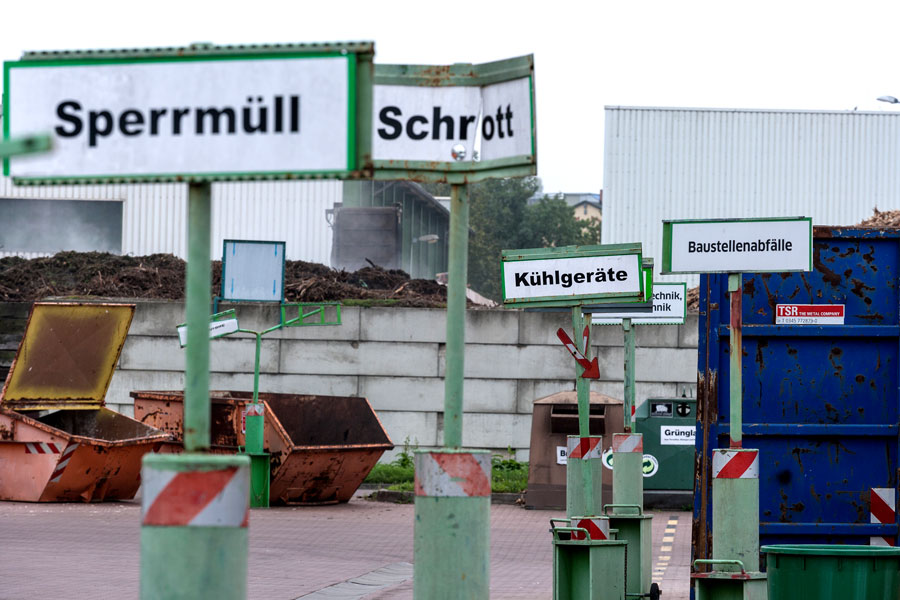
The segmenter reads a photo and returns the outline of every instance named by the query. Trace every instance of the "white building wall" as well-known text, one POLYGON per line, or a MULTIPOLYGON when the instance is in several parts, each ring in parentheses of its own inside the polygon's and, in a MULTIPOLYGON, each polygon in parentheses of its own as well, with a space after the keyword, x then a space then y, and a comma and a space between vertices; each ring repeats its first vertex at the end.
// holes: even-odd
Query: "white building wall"
MULTIPOLYGON (((618 107, 606 107, 602 234, 604 243, 643 242, 644 253, 661 264, 662 219, 811 216, 815 225, 853 225, 870 216, 876 206, 879 210, 900 209, 900 112, 836 112, 618 107)), ((695 286, 698 276, 673 276, 661 279, 686 279, 695 286)))
MULTIPOLYGON (((330 264, 332 232, 326 221, 326 211, 342 199, 342 181, 249 182, 212 184, 212 258, 221 258, 223 239, 285 240, 287 259, 330 264)), ((123 200, 122 253, 139 256, 157 253, 170 253, 184 259, 187 254, 186 223, 187 185, 179 184, 89 185, 83 186, 14 186, 10 178, 0 177, 0 197, 72 200, 123 200)), ((0 257, 18 253, 1 250, 0 257)), ((19 254, 32 259, 37 253, 19 254)))

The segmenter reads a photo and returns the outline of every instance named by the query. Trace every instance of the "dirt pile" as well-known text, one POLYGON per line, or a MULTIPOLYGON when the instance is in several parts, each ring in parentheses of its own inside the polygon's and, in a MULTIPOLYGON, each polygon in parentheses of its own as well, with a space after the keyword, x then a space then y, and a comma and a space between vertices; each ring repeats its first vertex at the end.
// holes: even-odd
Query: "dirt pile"
MULTIPOLYGON (((29 302, 49 297, 78 298, 90 297, 171 300, 183 300, 185 284, 185 262, 169 253, 137 257, 94 252, 62 252, 53 256, 28 260, 16 257, 0 258, 0 302, 29 302)), ((365 300, 397 306, 418 307, 441 307, 446 305, 446 288, 435 281, 410 278, 404 271, 388 270, 376 266, 364 268, 354 272, 338 271, 320 264, 301 261, 287 261, 285 267, 285 301, 290 302, 309 302, 365 300)), ((211 261, 212 280, 211 297, 219 294, 221 287, 221 261, 211 261)))
POLYGON ((900 227, 900 210, 880 211, 875 207, 873 216, 872 216, 858 224, 859 227, 900 227))

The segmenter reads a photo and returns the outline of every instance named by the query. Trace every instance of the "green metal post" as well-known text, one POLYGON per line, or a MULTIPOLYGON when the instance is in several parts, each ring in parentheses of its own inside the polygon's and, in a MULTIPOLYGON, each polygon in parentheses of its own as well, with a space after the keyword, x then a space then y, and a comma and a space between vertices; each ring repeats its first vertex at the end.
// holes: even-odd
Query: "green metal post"
POLYGON ((742 294, 741 285, 742 275, 738 273, 733 273, 728 275, 728 288, 730 295, 730 337, 729 341, 730 369, 729 381, 730 387, 729 419, 730 423, 730 448, 742 448, 742 294))
POLYGON ((208 327, 211 280, 210 257, 211 183, 190 183, 188 190, 188 259, 186 269, 186 313, 187 335, 185 375, 184 439, 185 452, 207 451, 210 445, 209 350, 209 331, 208 327))
POLYGON ((575 448, 580 444, 583 438, 579 436, 567 436, 566 489, 566 514, 569 519, 578 516, 596 516, 602 514, 602 478, 604 469, 601 450, 602 446, 602 436, 590 436, 590 441, 596 443, 594 452, 589 452, 587 456, 576 456, 575 448), (588 493, 580 492, 585 486, 585 481, 589 487, 588 493))
POLYGON ((214 455, 193 453, 180 455, 166 454, 146 454, 143 460, 142 479, 142 503, 140 599, 145 600, 193 600, 199 598, 213 598, 225 600, 242 600, 246 598, 248 569, 249 464, 246 455, 214 455))
POLYGON ((442 450, 417 452, 415 459, 416 488, 414 538, 414 597, 439 600, 488 600, 489 594, 491 462, 487 451, 464 452, 458 449, 462 446, 462 431, 469 204, 466 184, 453 184, 451 190, 450 233, 446 343, 444 419, 444 446, 442 450))
POLYGON ((186 296, 187 347, 185 372, 184 441, 186 453, 179 455, 146 454, 142 462, 141 600, 184 600, 202 597, 242 600, 247 596, 249 493, 249 460, 242 456, 212 456, 201 453, 210 447, 209 356, 210 238, 211 194, 209 183, 191 184, 188 190, 188 252, 186 296))
MULTIPOLYGON (((601 460, 583 458, 567 460, 567 499, 571 495, 578 493, 582 496, 584 512, 579 513, 579 503, 573 499, 567 501, 567 507, 574 511, 574 515, 594 515, 599 514, 599 497, 595 498, 595 484, 593 480, 595 473, 602 477, 602 465, 598 470, 597 465, 601 464, 601 460), (575 491, 580 488, 580 492, 575 491)), ((585 369, 576 362, 576 392, 578 407, 579 436, 587 439, 590 435, 590 380, 581 377, 585 369)), ((585 346, 583 331, 587 321, 582 310, 582 305, 572 307, 572 320, 574 332, 573 342, 579 350, 583 350, 584 359, 590 360, 590 348, 585 346)), ((598 482, 596 486, 599 489, 603 482, 598 482)))
POLYGON ((490 482, 491 464, 490 453, 486 451, 463 452, 445 448, 433 451, 417 451, 415 455, 416 492, 415 503, 414 550, 414 597, 432 600, 489 600, 490 516, 490 482))
POLYGON ((460 448, 462 444, 462 418, 464 375, 465 326, 468 249, 469 210, 468 187, 464 184, 452 184, 451 191, 450 234, 448 276, 446 341, 444 420, 444 448, 460 448))
POLYGON ((623 323, 625 354, 624 355, 624 431, 628 432, 632 431, 635 406, 635 331, 630 318, 623 318, 623 323))
POLYGON ((253 402, 248 408, 246 419, 246 432, 245 436, 246 452, 250 456, 251 464, 250 502, 252 507, 269 507, 270 462, 269 456, 264 449, 264 427, 265 419, 262 406, 259 401, 259 369, 261 354, 262 332, 257 332, 254 377, 253 402))

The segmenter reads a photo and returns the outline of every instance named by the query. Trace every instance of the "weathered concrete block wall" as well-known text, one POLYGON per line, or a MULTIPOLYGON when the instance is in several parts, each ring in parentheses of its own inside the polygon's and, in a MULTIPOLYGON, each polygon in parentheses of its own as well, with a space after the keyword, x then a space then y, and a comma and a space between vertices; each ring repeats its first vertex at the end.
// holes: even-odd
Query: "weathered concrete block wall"
MULTIPOLYGON (((407 438, 421 447, 442 445, 446 312, 441 309, 368 308, 344 307, 341 326, 286 328, 263 337, 260 368, 260 390, 267 392, 367 396, 399 450, 407 438)), ((559 326, 571 330, 569 313, 538 313, 509 310, 475 310, 467 311, 463 443, 470 448, 514 449, 520 461, 528 458, 533 400, 574 387, 575 363, 555 336, 559 326)), ((109 406, 125 414, 133 414, 131 390, 183 390, 184 352, 179 346, 174 326, 184 321, 184 304, 143 302, 139 306, 106 398, 109 406)), ((641 326, 637 327, 636 392, 638 402, 651 398, 695 393, 697 356, 697 315, 691 315, 685 326, 641 326)), ((255 343, 252 336, 240 334, 211 341, 211 389, 252 390, 255 343)), ((620 326, 595 326, 592 335, 592 353, 600 358, 601 379, 592 383, 592 389, 617 398, 623 397, 623 334, 620 326)), ((279 313, 276 307, 246 304, 234 305, 243 329, 262 330, 278 323, 279 313)))

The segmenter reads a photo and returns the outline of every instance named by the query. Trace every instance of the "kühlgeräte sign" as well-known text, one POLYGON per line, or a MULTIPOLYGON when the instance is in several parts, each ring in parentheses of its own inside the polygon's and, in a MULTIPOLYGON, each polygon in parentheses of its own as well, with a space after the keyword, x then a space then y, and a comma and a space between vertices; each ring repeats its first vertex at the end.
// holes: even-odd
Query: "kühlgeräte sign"
POLYGON ((558 306, 579 304, 594 300, 632 298, 638 301, 643 293, 643 276, 640 244, 570 247, 563 248, 502 251, 502 281, 505 304, 512 305, 523 303, 542 303, 551 302, 558 306))
POLYGON ((808 271, 812 270, 812 224, 810 218, 772 218, 766 219, 663 221, 663 256, 662 273, 714 273, 808 271))
POLYGON ((624 318, 630 318, 632 324, 668 325, 673 324, 684 324, 686 312, 686 284, 682 282, 654 282, 652 285, 653 309, 652 313, 623 310, 615 313, 593 314, 592 323, 596 325, 621 325, 624 318))
MULTIPOLYGON (((294 177, 316 175, 340 176, 357 169, 357 60, 357 52, 315 51, 299 47, 273 47, 264 52, 250 49, 171 52, 136 51, 112 57, 56 54, 28 56, 22 61, 4 63, 4 138, 46 130, 54 135, 54 150, 48 154, 6 161, 3 173, 19 179, 152 179, 156 180, 294 177)), ((371 51, 371 45, 360 45, 358 49, 371 51)))

